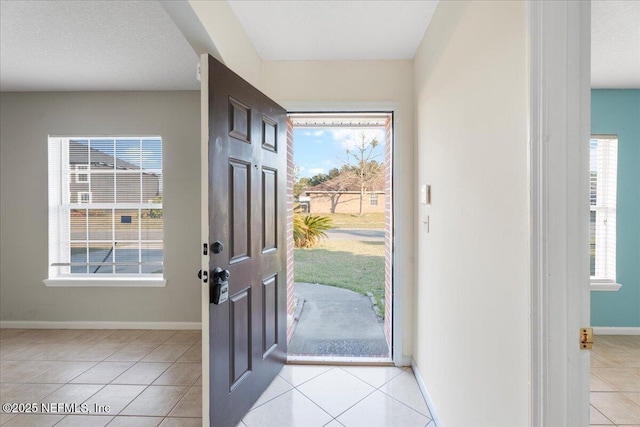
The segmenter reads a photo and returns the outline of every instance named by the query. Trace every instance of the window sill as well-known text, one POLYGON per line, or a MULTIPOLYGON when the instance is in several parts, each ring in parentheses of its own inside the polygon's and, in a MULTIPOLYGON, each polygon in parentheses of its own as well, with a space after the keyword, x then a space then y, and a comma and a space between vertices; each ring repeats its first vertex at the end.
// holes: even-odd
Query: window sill
POLYGON ((106 287, 110 288, 119 287, 165 287, 167 282, 164 278, 142 277, 139 278, 133 277, 89 278, 85 277, 62 277, 60 278, 52 278, 43 280, 43 282, 46 286, 53 287, 106 287))
POLYGON ((597 280, 590 280, 590 291, 618 291, 622 286, 622 285, 613 281, 597 280))

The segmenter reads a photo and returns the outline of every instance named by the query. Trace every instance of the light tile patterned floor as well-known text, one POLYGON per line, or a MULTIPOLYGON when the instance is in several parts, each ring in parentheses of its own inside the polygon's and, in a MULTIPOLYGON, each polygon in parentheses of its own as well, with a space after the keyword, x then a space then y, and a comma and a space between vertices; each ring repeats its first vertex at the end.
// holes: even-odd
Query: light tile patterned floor
POLYGON ((337 427, 341 426, 352 427, 403 427, 424 426, 435 427, 430 414, 410 368, 382 367, 346 367, 286 365, 239 425, 249 427, 312 427, 317 426, 337 427))
POLYGON ((30 330, 1 329, 0 334, 0 403, 50 403, 85 404, 87 409, 93 409, 97 405, 109 405, 109 411, 89 415, 60 407, 58 414, 15 414, 0 412, 0 426, 79 426, 83 427, 104 426, 201 426, 201 331, 131 330, 30 330))
POLYGON ((640 336, 608 336, 600 335, 595 337, 594 347, 591 356, 591 425, 624 426, 640 426, 640 336))
MULTIPOLYGON (((3 404, 23 402, 85 404, 88 408, 109 405, 109 413, 15 414, 0 412, 0 426, 176 426, 185 427, 201 425, 201 374, 200 331, 119 330, 28 330, 4 329, 0 331, 0 400, 3 404)), ((243 427, 282 427, 345 426, 390 427, 435 426, 411 370, 392 367, 347 367, 286 365, 239 425, 243 427)))

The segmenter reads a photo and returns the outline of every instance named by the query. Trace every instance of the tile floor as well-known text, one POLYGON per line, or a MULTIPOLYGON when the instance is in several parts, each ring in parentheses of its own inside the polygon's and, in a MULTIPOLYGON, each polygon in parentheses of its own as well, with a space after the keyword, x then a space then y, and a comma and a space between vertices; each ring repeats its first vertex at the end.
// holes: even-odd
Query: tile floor
POLYGON ((347 367, 287 365, 276 378, 241 422, 241 427, 313 427, 317 426, 336 427, 344 426, 349 427, 405 427, 424 426, 435 427, 427 407, 410 368, 382 367, 347 367))
POLYGON ((64 403, 78 405, 78 411, 60 406, 57 413, 31 415, 0 412, 0 426, 80 426, 84 427, 115 426, 201 426, 201 331, 131 330, 29 330, 1 329, 0 334, 0 403, 32 402, 45 404, 64 403), (108 405, 110 411, 88 415, 80 408, 81 403, 89 410, 94 410, 95 405, 108 405))
MULTIPOLYGON (((123 330, 27 330, 0 329, 0 402, 83 403, 92 409, 97 405, 109 405, 111 411, 101 414, 45 414, 35 415, 0 413, 0 426, 201 426, 201 374, 200 331, 123 330)), ((239 425, 249 427, 288 426, 435 426, 410 369, 390 367, 343 367, 287 365, 239 425)), ((591 425, 640 426, 640 336, 597 336, 591 358, 591 425)))
MULTIPOLYGON (((13 426, 183 426, 201 426, 201 374, 200 331, 124 330, 29 330, 4 329, 0 331, 0 399, 1 403, 20 402, 83 404, 92 411, 98 405, 109 405, 109 413, 15 414, 0 412, 0 425, 13 426)), ((435 426, 411 370, 392 367, 346 367, 287 365, 244 418, 238 427, 282 427, 345 426, 390 427, 435 426)))
POLYGON ((591 356, 591 425, 624 426, 640 427, 640 336, 608 336, 600 335, 595 337, 594 347, 591 356))

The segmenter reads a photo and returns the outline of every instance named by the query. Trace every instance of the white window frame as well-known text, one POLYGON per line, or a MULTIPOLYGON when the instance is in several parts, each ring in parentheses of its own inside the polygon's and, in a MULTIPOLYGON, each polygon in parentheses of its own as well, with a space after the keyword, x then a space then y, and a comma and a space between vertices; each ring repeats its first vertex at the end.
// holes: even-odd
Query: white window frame
POLYGON ((370 195, 369 205, 372 206, 378 206, 379 198, 379 194, 377 193, 373 193, 373 191, 370 195))
POLYGON ((91 192, 87 191, 82 191, 77 193, 77 203, 80 204, 88 204, 92 203, 92 196, 91 192), (83 195, 87 195, 89 196, 89 200, 87 201, 83 201, 82 198, 83 195))
MULTIPOLYGON (((59 265, 70 265, 69 239, 70 229, 69 221, 63 211, 67 209, 72 209, 92 203, 92 194, 88 191, 77 192, 77 203, 70 203, 70 192, 71 174, 75 175, 75 183, 84 181, 78 181, 78 166, 87 166, 87 182, 90 182, 90 175, 89 165, 76 165, 75 170, 69 168, 69 152, 63 148, 66 140, 78 139, 161 139, 161 136, 128 136, 106 136, 59 137, 49 136, 48 141, 49 177, 49 271, 48 278, 43 280, 45 286, 63 287, 166 287, 164 272, 155 274, 136 273, 128 274, 117 273, 105 274, 60 273, 59 265), (80 196, 84 193, 88 193, 90 198, 89 203, 81 202, 80 196)), ((117 205, 99 204, 94 208, 103 208, 126 209, 132 208, 133 204, 117 205)), ((163 203, 149 205, 140 209, 163 209, 163 203)), ((164 246, 164 237, 161 244, 164 246)))
POLYGON ((76 171, 75 176, 75 182, 78 183, 89 183, 89 167, 88 163, 87 165, 78 164, 74 166, 76 171), (82 180, 79 178, 82 176, 86 177, 86 179, 82 180))
MULTIPOLYGON (((593 142, 597 144, 597 163, 596 167, 597 177, 595 181, 596 189, 596 203, 592 205, 590 193, 590 211, 596 213, 595 232, 595 275, 590 276, 591 290, 596 291, 618 291, 622 285, 617 283, 616 272, 616 224, 617 202, 617 167, 618 137, 614 135, 592 135, 590 141, 590 153, 593 142)), ((590 189, 594 183, 590 182, 590 189)), ((594 161, 592 157, 590 164, 594 161)), ((590 172, 590 181, 592 177, 590 172)))

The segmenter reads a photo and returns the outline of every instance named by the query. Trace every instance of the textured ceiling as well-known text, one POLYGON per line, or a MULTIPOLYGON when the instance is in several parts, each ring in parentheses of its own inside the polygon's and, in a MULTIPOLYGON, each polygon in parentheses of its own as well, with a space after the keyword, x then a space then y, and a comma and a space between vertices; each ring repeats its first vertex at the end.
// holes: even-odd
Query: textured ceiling
POLYGON ((592 1, 592 88, 640 88, 640 0, 615 1, 607 0, 592 1))
POLYGON ((162 90, 199 89, 199 84, 196 78, 197 56, 158 1, 0 1, 0 91, 162 90))
POLYGON ((262 60, 363 60, 386 59, 412 59, 437 6, 437 1, 302 1, 243 0, 229 2, 234 12, 243 26, 262 60))
MULTIPOLYGON (((0 91, 188 90, 200 88, 194 74, 198 57, 158 1, 59 1, 11 1, 1 0, 0 5, 0 91)), ((280 1, 267 0, 263 1, 233 1, 229 2, 263 60, 411 59, 437 6, 437 1, 280 1)), ((640 88, 640 0, 595 0, 592 4, 592 86, 598 88, 640 88)))

